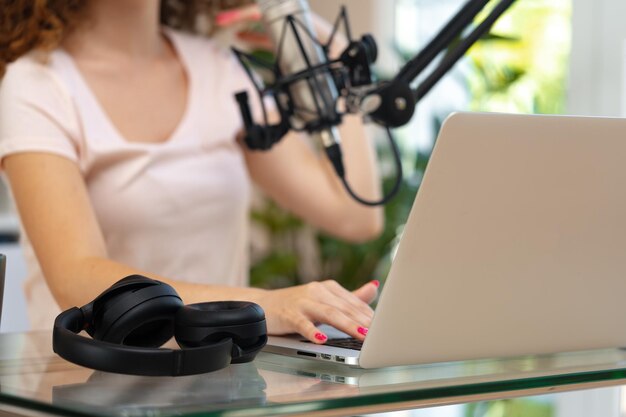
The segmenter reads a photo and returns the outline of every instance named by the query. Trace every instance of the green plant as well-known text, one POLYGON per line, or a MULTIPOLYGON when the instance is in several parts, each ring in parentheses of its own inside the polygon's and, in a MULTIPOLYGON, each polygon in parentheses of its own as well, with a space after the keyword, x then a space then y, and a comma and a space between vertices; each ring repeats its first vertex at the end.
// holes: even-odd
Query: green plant
POLYGON ((519 399, 511 399, 483 402, 470 403, 465 408, 465 417, 552 417, 555 413, 555 409, 553 404, 549 402, 528 398, 523 398, 519 399))
POLYGON ((472 97, 470 108, 476 111, 501 111, 508 112, 558 114, 565 110, 567 65, 569 56, 571 37, 571 0, 526 0, 517 2, 494 26, 491 36, 480 41, 469 51, 468 56, 473 69, 468 78, 468 86, 472 97))
MULTIPOLYGON (((256 224, 269 233, 272 249, 255 262, 251 270, 251 285, 273 288, 307 282, 313 279, 334 278, 349 288, 355 288, 372 279, 384 279, 391 261, 390 256, 397 241, 398 234, 406 219, 417 190, 417 183, 412 177, 406 178, 398 194, 385 208, 385 227, 378 239, 362 244, 353 244, 342 241, 321 233, 305 233, 311 231, 303 223, 271 202, 265 201, 259 209, 253 211, 252 217, 256 224), (304 273, 298 268, 299 263, 311 253, 302 253, 297 242, 303 235, 314 245, 312 251, 319 266, 316 276, 304 273)), ((410 169, 414 172, 423 172, 429 155, 421 155, 415 158, 415 165, 410 169)), ((386 192, 392 187, 395 177, 384 178, 383 188, 386 192)), ((391 158, 383 153, 382 159, 391 158)))

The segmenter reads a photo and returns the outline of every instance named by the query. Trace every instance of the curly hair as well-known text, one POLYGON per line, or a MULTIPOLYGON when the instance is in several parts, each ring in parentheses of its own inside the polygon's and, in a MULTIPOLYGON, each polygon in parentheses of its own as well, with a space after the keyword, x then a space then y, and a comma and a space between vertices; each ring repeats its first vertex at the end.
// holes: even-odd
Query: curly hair
MULTIPOLYGON (((38 50, 49 51, 57 47, 64 37, 68 33, 84 21, 87 6, 91 0, 4 0, 0 17, 0 79, 4 75, 7 65, 32 50, 38 50)), ((161 24, 189 31, 196 31, 198 27, 199 17, 207 17, 205 21, 210 22, 216 13, 220 10, 252 3, 252 0, 161 0, 161 24)), ((212 28, 206 28, 202 31, 207 32, 212 28)))

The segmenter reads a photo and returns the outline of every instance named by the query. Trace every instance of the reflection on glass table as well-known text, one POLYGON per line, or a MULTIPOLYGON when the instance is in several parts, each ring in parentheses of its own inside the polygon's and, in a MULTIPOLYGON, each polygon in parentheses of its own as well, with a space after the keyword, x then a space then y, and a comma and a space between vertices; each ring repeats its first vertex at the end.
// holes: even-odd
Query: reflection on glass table
POLYGON ((0 409, 11 407, 11 411, 26 415, 33 411, 55 414, 123 416, 160 416, 187 415, 244 416, 309 414, 317 412, 321 415, 351 415, 455 403, 461 403, 578 389, 623 384, 626 377, 626 351, 614 349, 538 356, 435 364, 374 370, 363 370, 263 353, 253 363, 237 365, 209 374, 185 377, 139 377, 96 372, 68 363, 51 352, 51 333, 0 334, 0 409))

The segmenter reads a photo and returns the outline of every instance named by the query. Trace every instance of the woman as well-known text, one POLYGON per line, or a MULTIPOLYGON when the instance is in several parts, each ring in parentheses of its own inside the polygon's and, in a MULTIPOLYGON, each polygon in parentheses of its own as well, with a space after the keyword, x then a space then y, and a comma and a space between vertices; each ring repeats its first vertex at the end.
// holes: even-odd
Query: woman
MULTIPOLYGON (((347 196, 326 162, 314 153, 305 141, 291 133, 270 152, 256 153, 241 147, 241 124, 233 93, 250 87, 246 77, 231 55, 206 38, 185 34, 162 25, 162 21, 184 24, 201 5, 216 7, 212 1, 84 0, 63 1, 17 0, 4 7, 0 29, 0 73, 9 61, 0 91, 0 162, 10 184, 23 226, 24 249, 31 269, 26 289, 33 328, 50 328, 58 309, 86 303, 119 278, 138 273, 171 283, 186 303, 233 299, 255 301, 265 309, 270 334, 300 333, 315 344, 327 340, 314 323, 328 323, 362 340, 373 315, 369 304, 377 294, 376 280, 350 293, 332 280, 271 291, 247 287, 247 224, 250 178, 278 203, 327 232, 356 242, 374 237, 382 229, 382 211, 358 205, 347 196)), ((358 120, 348 118, 341 128, 348 178, 359 194, 372 199, 380 197, 372 150, 358 120)))

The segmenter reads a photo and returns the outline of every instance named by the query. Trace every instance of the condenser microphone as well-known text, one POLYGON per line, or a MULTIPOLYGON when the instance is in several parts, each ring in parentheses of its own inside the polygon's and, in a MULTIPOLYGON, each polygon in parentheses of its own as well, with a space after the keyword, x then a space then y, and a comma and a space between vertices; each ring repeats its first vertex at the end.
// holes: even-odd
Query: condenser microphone
POLYGON ((315 68, 324 68, 328 63, 326 54, 318 40, 312 20, 309 6, 307 0, 257 0, 267 32, 274 44, 277 45, 276 58, 280 76, 287 79, 293 77, 299 79, 289 85, 288 92, 276 99, 289 102, 289 108, 294 109, 289 116, 292 126, 306 131, 322 144, 333 166, 340 178, 345 176, 340 145, 340 138, 337 127, 341 122, 341 117, 336 108, 338 93, 334 80, 328 70, 315 71, 315 68), (307 77, 299 77, 304 73, 309 73, 307 77))

